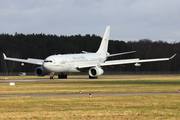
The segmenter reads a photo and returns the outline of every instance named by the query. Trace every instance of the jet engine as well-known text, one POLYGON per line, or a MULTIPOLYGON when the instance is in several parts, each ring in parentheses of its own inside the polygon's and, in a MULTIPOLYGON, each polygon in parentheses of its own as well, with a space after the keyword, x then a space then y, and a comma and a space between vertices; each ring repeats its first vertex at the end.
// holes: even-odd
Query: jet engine
POLYGON ((93 67, 89 69, 89 75, 92 77, 98 77, 98 76, 103 74, 104 73, 103 69, 102 69, 98 67, 93 67))
POLYGON ((43 67, 44 66, 39 66, 41 67, 37 67, 35 70, 35 74, 38 76, 44 76, 48 74, 49 72, 46 71, 43 67))

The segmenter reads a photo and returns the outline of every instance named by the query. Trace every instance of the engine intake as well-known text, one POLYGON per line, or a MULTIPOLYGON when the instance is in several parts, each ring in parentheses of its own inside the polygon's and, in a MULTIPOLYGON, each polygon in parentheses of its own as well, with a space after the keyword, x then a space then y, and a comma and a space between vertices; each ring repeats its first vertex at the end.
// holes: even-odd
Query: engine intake
POLYGON ((37 67, 35 70, 35 74, 38 76, 44 76, 50 73, 46 71, 43 67, 44 66, 39 66, 41 67, 37 67))
POLYGON ((89 75, 92 77, 96 77, 103 74, 104 73, 103 69, 102 69, 98 67, 93 67, 89 69, 89 75))

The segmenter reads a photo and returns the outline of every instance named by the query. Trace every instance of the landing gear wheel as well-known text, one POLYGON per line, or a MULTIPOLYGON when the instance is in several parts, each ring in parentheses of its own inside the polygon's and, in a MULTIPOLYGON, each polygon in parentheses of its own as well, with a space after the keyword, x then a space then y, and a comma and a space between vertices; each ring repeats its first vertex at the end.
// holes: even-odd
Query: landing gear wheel
POLYGON ((54 73, 50 73, 50 79, 54 79, 54 73))
POLYGON ((97 79, 99 77, 93 77, 89 75, 89 79, 97 79))
POLYGON ((67 75, 63 74, 59 74, 61 75, 58 75, 58 79, 67 79, 67 75))

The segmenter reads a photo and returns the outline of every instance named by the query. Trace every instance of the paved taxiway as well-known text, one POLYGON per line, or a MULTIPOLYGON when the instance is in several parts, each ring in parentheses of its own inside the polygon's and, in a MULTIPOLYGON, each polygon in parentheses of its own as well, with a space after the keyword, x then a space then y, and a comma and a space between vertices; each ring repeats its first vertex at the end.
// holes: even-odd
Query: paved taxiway
MULTIPOLYGON (((80 93, 76 94, 35 94, 19 95, 0 95, 0 98, 37 98, 52 97, 89 97, 89 94, 85 93, 80 93)), ((91 93, 92 97, 104 96, 135 96, 150 95, 180 95, 180 93, 176 92, 171 92, 173 93, 93 93, 92 94, 91 93)))
MULTIPOLYGON (((54 78, 56 79, 51 80, 47 78, 43 79, 44 78, 40 79, 0 79, 0 83, 4 83, 17 82, 40 82, 55 81, 65 81, 80 80, 92 80, 94 79, 84 78, 75 78, 71 79, 73 78, 64 79, 60 79, 54 78)), ((149 79, 155 78, 159 79, 157 78, 180 78, 180 76, 162 76, 164 77, 158 76, 154 76, 148 77, 150 76, 143 76, 137 77, 131 76, 133 77, 115 77, 101 78, 97 78, 101 80, 103 79, 106 80, 111 79, 111 80, 115 79, 114 80, 118 79, 122 79, 124 80, 129 79, 127 80, 132 79, 146 79, 150 78, 149 79)))
MULTIPOLYGON (((18 95, 0 95, 0 98, 35 98, 52 97, 87 97, 90 95, 87 93, 81 93, 76 94, 34 94, 18 95)), ((180 95, 180 93, 178 92, 172 92, 170 93, 92 93, 92 97, 105 96, 127 96, 148 95, 180 95)), ((7 80, 1 79, 0 82, 1 83, 19 82, 38 82, 55 81, 64 81, 81 80, 90 80, 86 78, 79 78, 81 79, 77 78, 79 79, 56 79, 52 80, 48 79, 29 79, 13 80, 7 80)), ((161 77, 123 77, 121 78, 98 78, 101 79, 132 79, 137 78, 135 79, 140 78, 163 78, 161 77)), ((167 77, 162 77, 165 78, 169 78, 167 77)), ((172 77, 173 76, 169 77, 172 78, 172 77)), ((177 79, 177 76, 176 77, 177 79)))

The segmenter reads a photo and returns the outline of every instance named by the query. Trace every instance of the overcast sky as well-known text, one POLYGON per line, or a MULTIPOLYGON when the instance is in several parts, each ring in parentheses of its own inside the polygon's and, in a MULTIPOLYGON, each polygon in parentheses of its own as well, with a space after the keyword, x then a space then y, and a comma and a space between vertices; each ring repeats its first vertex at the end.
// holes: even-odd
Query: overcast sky
POLYGON ((79 34, 83 35, 88 34, 95 34, 99 36, 103 36, 106 26, 111 26, 110 39, 117 40, 122 40, 126 41, 133 40, 137 40, 146 38, 150 39, 154 41, 159 40, 163 40, 169 42, 180 42, 180 0, 0 0, 0 34, 3 33, 13 34, 16 32, 26 34, 36 33, 40 33, 62 35, 74 35, 79 34))

